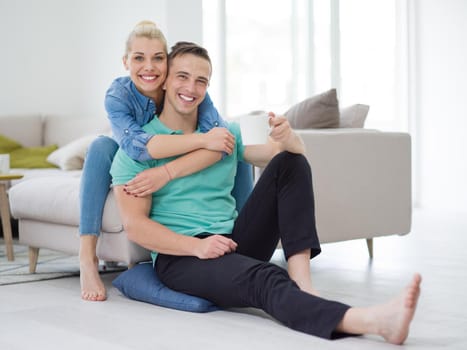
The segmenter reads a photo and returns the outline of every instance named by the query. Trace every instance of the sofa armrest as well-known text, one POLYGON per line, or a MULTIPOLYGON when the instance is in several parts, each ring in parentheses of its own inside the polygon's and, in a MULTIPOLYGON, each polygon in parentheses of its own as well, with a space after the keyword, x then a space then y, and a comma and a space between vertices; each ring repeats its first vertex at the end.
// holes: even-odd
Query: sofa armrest
POLYGON ((409 133, 395 132, 385 132, 363 129, 327 129, 313 130, 296 130, 303 140, 306 148, 306 156, 312 168, 318 233, 322 242, 332 242, 360 238, 368 238, 393 234, 407 234, 411 229, 411 139, 409 133))

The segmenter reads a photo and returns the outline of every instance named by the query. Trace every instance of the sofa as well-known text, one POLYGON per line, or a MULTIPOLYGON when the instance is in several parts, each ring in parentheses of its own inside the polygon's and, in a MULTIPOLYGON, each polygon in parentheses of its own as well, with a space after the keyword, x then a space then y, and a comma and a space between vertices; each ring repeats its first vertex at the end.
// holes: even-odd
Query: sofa
MULTIPOLYGON (((79 254, 79 189, 81 170, 87 144, 100 134, 110 134, 110 128, 106 118, 65 118, 58 116, 35 114, 0 116, 0 133, 16 140, 27 148, 33 149, 52 145, 56 145, 59 151, 65 151, 71 147, 71 153, 63 155, 64 161, 56 167, 11 169, 11 173, 20 173, 25 176, 21 179, 12 181, 8 190, 11 215, 18 220, 19 243, 29 247, 30 271, 35 273, 40 248, 46 248, 74 255, 79 254), (76 143, 81 144, 77 150, 76 143), (74 162, 74 166, 69 165, 74 162)), ((97 252, 99 258, 107 262, 120 262, 130 265, 150 258, 148 251, 128 240, 122 226, 112 191, 109 193, 104 213, 102 233, 98 243, 97 252)))
MULTIPOLYGON (((306 149, 306 156, 312 167, 316 206, 316 225, 321 242, 326 243, 357 239, 366 239, 370 256, 373 257, 372 244, 374 237, 409 233, 411 225, 411 142, 409 134, 402 132, 387 132, 348 127, 340 128, 308 129, 296 129, 303 139, 306 149)), ((28 246, 30 251, 30 272, 35 271, 41 247, 60 251, 77 256, 79 248, 78 224, 79 220, 79 194, 80 172, 79 165, 84 159, 85 143, 100 134, 110 132, 106 118, 72 118, 35 114, 21 116, 0 116, 0 133, 18 141, 26 147, 56 145, 64 158, 74 158, 76 170, 66 165, 71 159, 55 160, 59 167, 38 169, 11 169, 25 175, 23 179, 12 182, 9 192, 11 215, 18 220, 19 243, 28 246), (73 154, 64 155, 73 145, 81 142, 81 149, 73 154)), ((102 232, 98 242, 97 255, 104 262, 118 262, 130 266, 140 261, 149 260, 149 252, 128 240, 119 216, 114 196, 111 190, 104 209, 102 232)))

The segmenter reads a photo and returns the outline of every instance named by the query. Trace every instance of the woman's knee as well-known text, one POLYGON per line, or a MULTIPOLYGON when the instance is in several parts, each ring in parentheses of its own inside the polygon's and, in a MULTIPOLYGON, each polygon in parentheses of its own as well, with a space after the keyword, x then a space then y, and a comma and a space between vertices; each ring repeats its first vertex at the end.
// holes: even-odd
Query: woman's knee
POLYGON ((94 158, 98 158, 104 161, 112 161, 114 156, 118 149, 118 144, 111 138, 107 136, 98 136, 89 146, 87 152, 87 158, 91 157, 94 158))

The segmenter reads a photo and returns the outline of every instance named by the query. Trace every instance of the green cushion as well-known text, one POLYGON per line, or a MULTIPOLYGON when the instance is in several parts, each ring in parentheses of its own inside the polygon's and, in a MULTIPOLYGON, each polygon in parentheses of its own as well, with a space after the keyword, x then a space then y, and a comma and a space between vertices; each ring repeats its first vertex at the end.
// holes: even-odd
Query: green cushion
POLYGON ((10 168, 56 168, 56 166, 46 161, 49 154, 58 149, 58 145, 48 145, 50 146, 32 147, 24 147, 18 148, 10 152, 10 168))
POLYGON ((14 150, 22 147, 22 145, 12 139, 0 134, 0 154, 10 153, 10 152, 14 150))

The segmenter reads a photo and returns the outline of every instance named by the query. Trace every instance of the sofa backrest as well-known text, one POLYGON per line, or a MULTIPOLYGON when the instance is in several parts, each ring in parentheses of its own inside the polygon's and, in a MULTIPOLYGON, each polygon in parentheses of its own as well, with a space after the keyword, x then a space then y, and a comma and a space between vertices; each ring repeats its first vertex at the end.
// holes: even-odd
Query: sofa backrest
POLYGON ((74 118, 51 115, 47 115, 43 117, 43 144, 46 145, 56 144, 60 147, 65 145, 70 142, 84 136, 102 134, 106 134, 110 135, 110 125, 108 119, 104 117, 96 117, 92 118, 90 117, 74 118))
POLYGON ((110 125, 108 119, 104 117, 90 118, 91 117, 81 118, 74 118, 52 115, 43 115, 39 114, 9 115, 0 115, 0 134, 19 142, 23 147, 30 147, 56 144, 60 147, 83 136, 92 135, 105 134, 110 135, 110 125))
POLYGON ((43 127, 41 114, 37 114, 5 115, 0 115, 0 134, 17 141, 25 147, 41 146, 43 138, 43 127))

